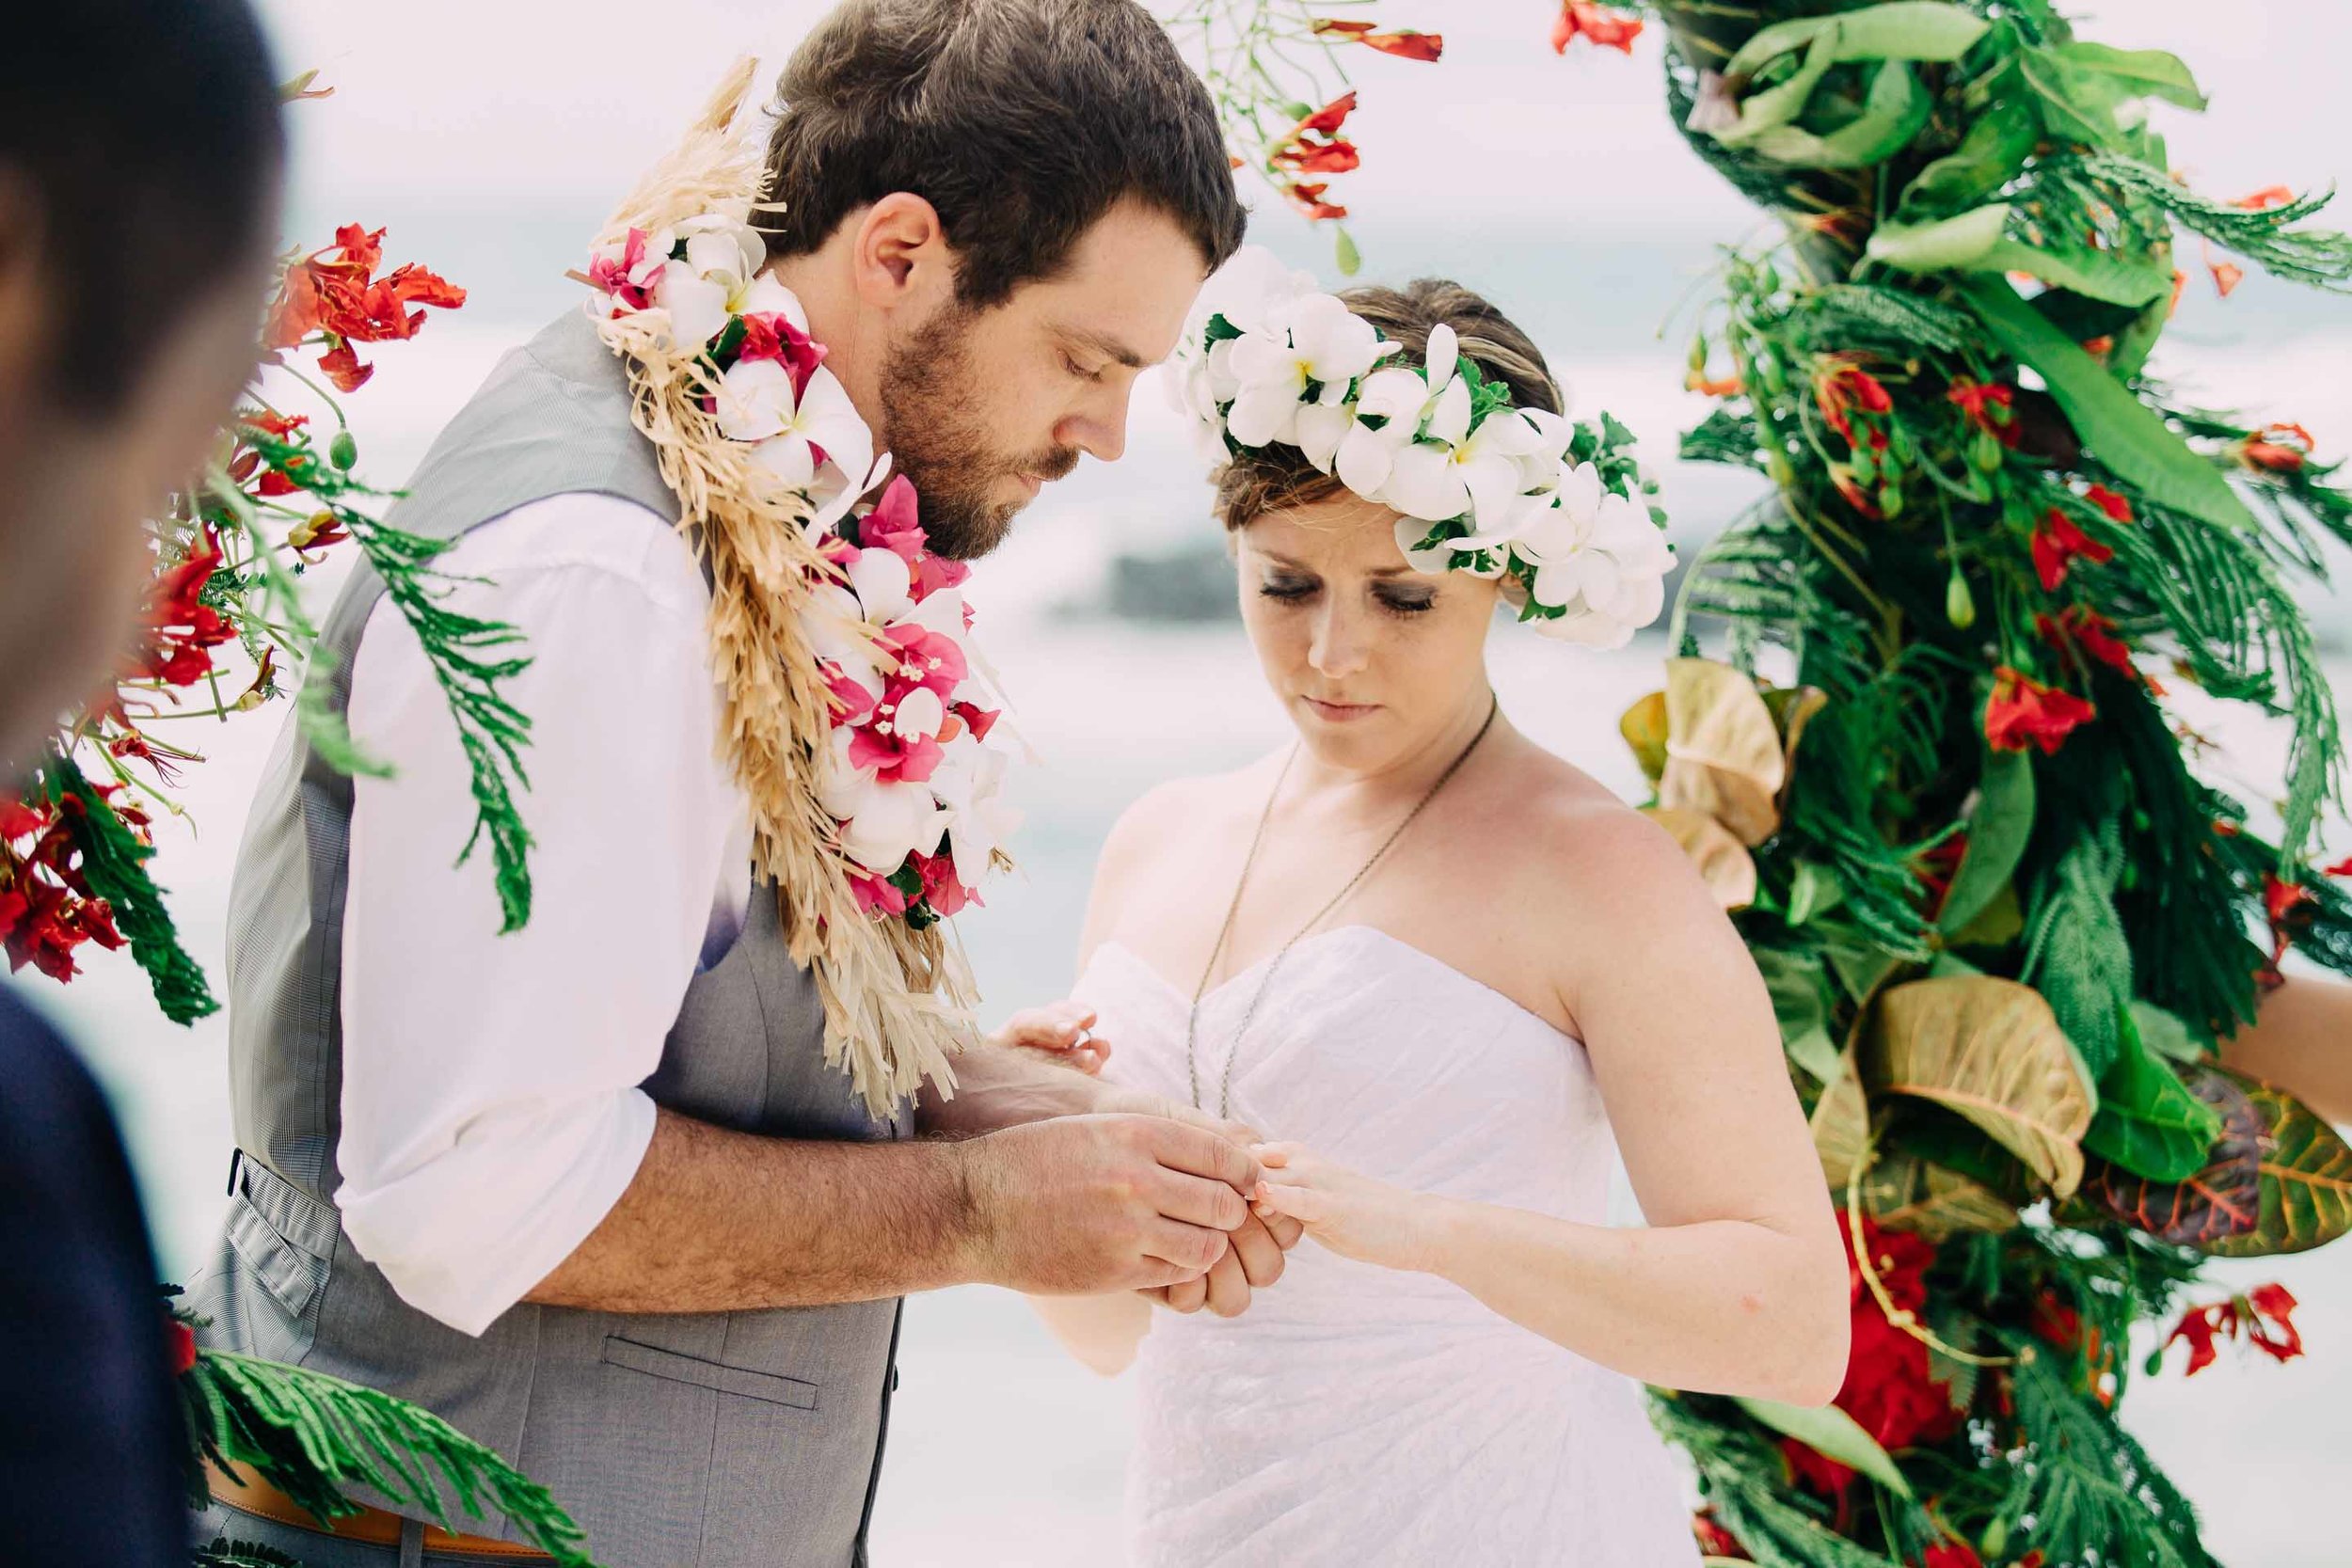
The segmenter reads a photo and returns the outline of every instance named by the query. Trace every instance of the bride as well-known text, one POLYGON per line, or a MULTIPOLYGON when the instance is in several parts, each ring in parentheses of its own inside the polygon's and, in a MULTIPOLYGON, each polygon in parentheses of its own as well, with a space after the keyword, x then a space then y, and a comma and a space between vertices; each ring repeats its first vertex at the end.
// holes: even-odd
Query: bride
POLYGON ((1017 1036, 1268 1135, 1259 1213, 1301 1221, 1311 1241, 1238 1317, 1231 1270, 1171 1294, 1172 1312, 1135 1295, 1040 1299, 1038 1307, 1073 1354, 1101 1372, 1140 1368, 1140 1426, 1127 1492, 1134 1564, 1656 1565, 1696 1561, 1672 1461, 1647 1424, 1635 1383, 1820 1404, 1839 1386, 1846 1360, 1847 1265, 1764 988, 1737 936, 1673 840, 1582 772, 1520 736, 1490 692, 1483 646, 1504 598, 1572 640, 1613 643, 1656 614, 1663 546, 1640 506, 1594 490, 1612 454, 1571 465, 1558 391, 1532 342, 1481 297, 1428 281, 1228 308, 1191 367, 1191 396, 1220 452, 1216 506, 1236 551, 1244 623, 1297 741, 1236 774, 1164 784, 1124 814, 1101 856, 1073 1000, 1017 1036), (1605 1190, 1620 1149, 1648 1227, 1605 1226, 1605 1190), (1504 503, 1542 506, 1505 546, 1494 534, 1504 503), (1451 545, 1424 518, 1469 514, 1451 545))

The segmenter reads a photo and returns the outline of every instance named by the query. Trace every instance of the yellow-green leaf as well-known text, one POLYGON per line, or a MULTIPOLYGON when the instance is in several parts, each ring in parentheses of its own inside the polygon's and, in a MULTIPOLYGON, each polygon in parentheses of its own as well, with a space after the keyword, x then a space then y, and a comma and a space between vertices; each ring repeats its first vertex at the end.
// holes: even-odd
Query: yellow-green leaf
POLYGON ((1755 1419, 1870 1478, 1901 1497, 1912 1497, 1911 1488, 1891 1456, 1853 1418, 1836 1406, 1804 1407, 1772 1401, 1740 1397, 1735 1402, 1755 1419))
POLYGON ((1875 1091, 1911 1095, 1943 1106, 1973 1123, 2018 1157, 2059 1197, 2071 1194, 2080 1182, 2084 1166, 2079 1142, 2092 1117, 2096 1099, 2047 1003, 2033 989, 1996 977, 1981 975, 1922 979, 1892 988, 1879 999, 1861 1061, 1865 1081, 1875 1091))

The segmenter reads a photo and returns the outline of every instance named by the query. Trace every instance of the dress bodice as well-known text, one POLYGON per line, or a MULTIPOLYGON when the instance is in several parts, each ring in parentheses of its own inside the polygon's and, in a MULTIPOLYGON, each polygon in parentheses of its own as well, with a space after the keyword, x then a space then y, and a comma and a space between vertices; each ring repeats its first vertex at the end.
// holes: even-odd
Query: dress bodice
MULTIPOLYGON (((1502 1318, 1447 1280, 1355 1263, 1307 1242, 1293 1253, 1286 1274, 1237 1320, 1157 1313, 1139 1356, 1141 1426, 1128 1490, 1131 1563, 1183 1568, 1479 1562, 1482 1568, 1688 1565, 1696 1559, 1672 1462, 1644 1417, 1635 1385, 1502 1318)), ((1615 1146, 1583 1046, 1495 990, 1374 927, 1343 926, 1299 942, 1268 977, 1263 960, 1204 995, 1196 1032, 1200 1101, 1216 1110, 1231 1057, 1230 1115, 1274 1139, 1296 1141, 1365 1174, 1415 1190, 1603 1224, 1615 1146)), ((1180 1101, 1195 1100, 1185 1041, 1189 995, 1124 945, 1103 943, 1075 989, 1112 1048, 1109 1075, 1180 1101)))

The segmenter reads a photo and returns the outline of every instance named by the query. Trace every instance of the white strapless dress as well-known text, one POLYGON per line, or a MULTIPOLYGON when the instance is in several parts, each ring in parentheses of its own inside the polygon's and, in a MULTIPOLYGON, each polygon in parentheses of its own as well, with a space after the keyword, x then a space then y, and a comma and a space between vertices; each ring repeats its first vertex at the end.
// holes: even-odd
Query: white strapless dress
MULTIPOLYGON (((1698 1561, 1674 1460, 1648 1425, 1636 1385, 1507 1321, 1450 1282, 1348 1261, 1307 1241, 1293 1252, 1284 1277, 1236 1321, 1157 1312, 1138 1355, 1140 1427, 1126 1488, 1131 1568, 1690 1568, 1698 1561)), ((1367 927, 1340 927, 1302 941, 1283 961, 1232 1071, 1232 1114, 1273 1138, 1300 1141, 1343 1164, 1408 1188, 1602 1224, 1615 1147, 1582 1046, 1500 994, 1405 942, 1367 927)), ((1128 949, 1103 943, 1075 989, 1114 1047, 1108 1075, 1180 1101, 1190 1099, 1184 1047, 1187 997, 1128 949)), ((1201 1092, 1214 1104, 1235 1028, 1264 974, 1260 965, 1205 997, 1200 1026, 1201 1092)))

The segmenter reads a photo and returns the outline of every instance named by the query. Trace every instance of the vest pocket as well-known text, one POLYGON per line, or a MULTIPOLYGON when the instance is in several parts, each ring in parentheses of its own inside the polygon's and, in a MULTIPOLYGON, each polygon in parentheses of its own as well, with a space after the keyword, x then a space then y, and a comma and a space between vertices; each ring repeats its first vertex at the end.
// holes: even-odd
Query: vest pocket
POLYGON ((719 1392, 806 1410, 817 1409, 818 1385, 803 1380, 723 1365, 632 1340, 614 1334, 605 1337, 601 1359, 606 1364, 672 1381, 701 1386, 719 1392))
POLYGON ((330 1274, 336 1230, 335 1213, 249 1157, 242 1158, 225 1226, 226 1241, 247 1271, 290 1317, 303 1319, 330 1274))

